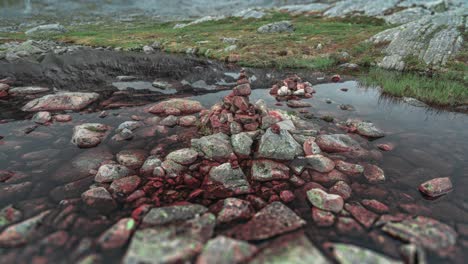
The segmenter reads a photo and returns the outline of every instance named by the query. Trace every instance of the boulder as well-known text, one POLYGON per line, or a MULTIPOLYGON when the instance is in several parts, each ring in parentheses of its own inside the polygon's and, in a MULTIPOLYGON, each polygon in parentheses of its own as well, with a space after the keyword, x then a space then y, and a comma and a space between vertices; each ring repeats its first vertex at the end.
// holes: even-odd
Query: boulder
POLYGON ((364 136, 372 138, 379 138, 385 136, 385 133, 374 125, 373 123, 369 122, 361 122, 356 125, 356 132, 361 135, 364 136))
POLYGON ((105 164, 101 166, 100 166, 94 180, 99 183, 110 183, 115 180, 128 176, 130 172, 130 170, 126 167, 122 165, 118 164, 105 164))
POLYGON ((253 143, 252 137, 247 133, 243 132, 231 136, 231 144, 235 153, 240 156, 250 156, 251 152, 251 148, 253 143))
POLYGON ((157 114, 166 114, 167 109, 176 109, 180 111, 180 115, 185 115, 194 114, 199 112, 204 109, 200 102, 192 100, 184 99, 180 99, 176 98, 161 102, 149 107, 148 110, 150 113, 157 114))
POLYGON ((293 24, 289 21, 278 21, 280 22, 276 22, 268 24, 267 24, 258 28, 257 31, 259 33, 281 33, 285 32, 290 33, 294 31, 295 30, 293 24))
POLYGON ((22 111, 32 112, 39 111, 50 111, 73 110, 78 111, 84 108, 90 104, 94 102, 99 98, 99 94, 95 93, 69 92, 60 93, 48 95, 32 100, 22 107, 22 111))
POLYGON ((137 170, 141 168, 145 161, 148 156, 148 154, 145 150, 137 149, 130 149, 128 150, 123 150, 118 153, 117 153, 116 157, 118 162, 122 165, 128 167, 129 169, 133 169, 137 170))
POLYGON ((284 180, 289 179, 289 167, 281 163, 269 160, 254 160, 252 165, 251 180, 261 181, 284 180))
POLYGON ((205 158, 212 160, 219 160, 228 159, 233 152, 229 136, 222 133, 218 133, 213 135, 207 136, 197 139, 191 139, 191 146, 195 149, 201 153, 203 153, 205 158))
POLYGON ((332 171, 335 167, 335 163, 330 159, 320 154, 315 154, 317 155, 310 155, 305 157, 305 161, 307 162, 307 168, 309 168, 323 173, 332 171))
POLYGON ((97 123, 86 123, 81 125, 75 126, 73 130, 73 134, 71 142, 81 148, 89 148, 94 147, 100 144, 102 140, 106 138, 108 134, 107 132, 110 128, 109 126, 97 123))
POLYGON ((315 141, 320 148, 322 150, 326 152, 333 153, 346 152, 361 148, 360 147, 359 143, 353 139, 349 135, 343 134, 333 134, 329 135, 321 135, 317 136, 316 141, 315 141))
POLYGON ((203 187, 206 190, 205 195, 212 197, 222 198, 229 197, 233 195, 237 195, 250 193, 252 191, 248 182, 241 168, 233 169, 230 163, 225 163, 218 166, 211 168, 208 176, 205 180, 203 187))
POLYGON ((295 141, 295 140, 287 130, 280 129, 279 134, 274 133, 270 127, 261 138, 258 151, 258 156, 264 158, 282 160, 292 160, 298 156, 303 155, 303 151, 301 145, 295 141))

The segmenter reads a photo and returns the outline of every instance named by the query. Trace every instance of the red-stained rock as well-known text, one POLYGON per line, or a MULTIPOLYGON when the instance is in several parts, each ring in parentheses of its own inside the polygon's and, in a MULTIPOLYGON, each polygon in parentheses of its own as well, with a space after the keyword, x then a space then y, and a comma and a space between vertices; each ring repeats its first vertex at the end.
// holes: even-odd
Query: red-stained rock
POLYGON ((336 227, 339 233, 349 235, 359 235, 363 233, 364 231, 362 227, 353 219, 349 217, 339 217, 337 222, 336 227))
POLYGON ((377 146, 380 150, 385 151, 392 151, 394 149, 394 145, 390 143, 386 143, 384 144, 378 144, 377 146))
POLYGON ((251 176, 252 180, 261 181, 269 181, 274 180, 289 179, 289 167, 281 163, 269 160, 264 159, 258 160, 253 161, 251 176))
POLYGON ((246 200, 250 202, 253 207, 257 210, 259 210, 265 207, 267 204, 263 199, 257 196, 253 195, 247 195, 246 198, 246 200))
POLYGON ((103 250, 113 250, 122 248, 126 244, 134 230, 136 229, 136 224, 134 219, 130 218, 121 219, 109 229, 106 231, 98 238, 97 243, 101 248, 103 250))
POLYGON ((335 161, 336 169, 348 175, 359 175, 363 173, 364 171, 364 167, 358 164, 354 164, 350 163, 340 160, 337 160, 335 161))
POLYGON ((84 108, 99 98, 99 94, 95 93, 64 92, 61 93, 46 95, 40 98, 35 99, 27 103, 22 109, 24 111, 34 112, 37 111, 47 111, 70 110, 80 110, 84 108))
POLYGON ((322 152, 320 148, 317 144, 313 138, 310 137, 306 139, 303 145, 304 152, 306 156, 311 155, 319 154, 322 152))
POLYGON ((331 81, 334 82, 340 82, 341 80, 341 79, 340 75, 336 74, 337 75, 333 75, 331 78, 331 81))
POLYGON ((116 203, 106 189, 102 187, 98 187, 89 190, 83 193, 81 197, 82 197, 83 202, 90 208, 103 213, 107 213, 113 210, 117 207, 116 203))
POLYGON ((366 209, 361 205, 358 203, 349 203, 345 204, 345 209, 360 223, 365 227, 369 229, 376 220, 378 217, 378 215, 366 209))
POLYGON ((118 153, 117 152, 116 158, 118 162, 122 165, 127 167, 131 169, 140 169, 140 168, 144 163, 145 162, 148 155, 147 151, 138 149, 131 149, 127 150, 123 150, 118 153))
POLYGON ((283 202, 288 203, 292 202, 295 198, 295 196, 292 191, 286 190, 284 190, 280 192, 280 198, 283 202))
POLYGON ((254 131, 258 129, 259 125, 258 121, 253 123, 246 124, 243 126, 246 131, 254 131))
POLYGON ((56 115, 54 116, 54 120, 58 122, 68 122, 72 120, 72 116, 71 115, 61 114, 60 115, 56 115))
POLYGON ((148 204, 142 204, 132 211, 131 217, 136 221, 140 222, 143 218, 150 210, 152 207, 152 205, 148 204))
POLYGON ((427 181, 423 183, 418 187, 419 191, 426 195, 430 197, 436 197, 449 193, 453 188, 450 178, 446 177, 442 178, 437 178, 427 181))
POLYGON ((358 142, 352 138, 348 135, 344 134, 332 134, 328 135, 321 135, 317 136, 316 141, 321 150, 325 151, 330 153, 345 152, 356 150, 361 148, 358 142))
POLYGON ((329 158, 325 156, 318 154, 314 155, 309 155, 305 157, 305 159, 307 163, 307 168, 309 168, 319 172, 324 173, 329 172, 333 170, 335 166, 335 163, 329 158))
POLYGON ((154 114, 161 114, 170 115, 165 111, 168 109, 175 109, 179 110, 179 114, 184 115, 192 114, 197 113, 203 110, 203 106, 197 101, 175 98, 177 99, 172 99, 158 103, 149 107, 147 111, 154 114))
POLYGON ((197 120, 198 119, 194 116, 182 116, 184 117, 180 117, 178 121, 179 126, 186 127, 194 126, 196 124, 197 120))
POLYGON ((333 186, 329 189, 329 193, 334 194, 340 195, 344 200, 346 200, 351 197, 352 190, 351 188, 346 182, 342 181, 337 181, 339 182, 336 182, 334 186, 333 186))
POLYGON ((318 208, 317 207, 313 207, 312 210, 312 218, 316 225, 320 227, 328 227, 333 225, 335 221, 335 217, 334 214, 328 211, 325 211, 318 208))
POLYGON ((110 192, 114 194, 121 195, 128 195, 132 193, 137 189, 141 182, 140 178, 138 176, 134 175, 135 176, 131 176, 118 179, 112 182, 112 183, 109 188, 110 192))
POLYGON ((232 98, 232 102, 235 107, 242 112, 246 112, 249 108, 249 101, 247 97, 241 96, 235 96, 232 98))
POLYGON ((368 163, 364 164, 364 176, 368 181, 370 183, 380 183, 385 181, 385 176, 383 170, 377 166, 372 164, 366 164, 368 163))
POLYGON ((235 221, 243 220, 247 220, 251 218, 254 213, 255 213, 248 201, 243 200, 236 198, 227 198, 221 201, 220 201, 210 208, 210 211, 217 215, 217 223, 229 223, 235 221))
POLYGON ((314 171, 309 171, 312 180, 319 183, 327 185, 335 184, 333 183, 340 181, 349 182, 349 181, 348 177, 344 174, 337 170, 333 170, 327 173, 322 173, 314 171))
POLYGON ((222 198, 229 197, 233 195, 247 194, 252 192, 251 188, 241 168, 233 169, 231 163, 225 163, 218 166, 211 168, 208 177, 206 177, 202 187, 206 192, 205 193, 206 198, 214 197, 218 198, 222 198))
POLYGON ((389 207, 386 205, 374 199, 365 199, 360 202, 366 207, 366 208, 377 213, 384 214, 382 213, 386 213, 389 211, 389 207))

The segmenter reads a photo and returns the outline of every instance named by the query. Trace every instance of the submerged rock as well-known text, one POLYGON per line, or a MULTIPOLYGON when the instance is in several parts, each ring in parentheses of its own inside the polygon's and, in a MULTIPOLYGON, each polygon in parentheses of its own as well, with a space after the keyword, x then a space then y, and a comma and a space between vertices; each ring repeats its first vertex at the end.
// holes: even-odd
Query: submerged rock
POLYGON ((259 158, 260 157, 281 160, 292 160, 298 156, 303 155, 303 150, 301 146, 290 134, 287 130, 280 129, 279 134, 274 133, 270 127, 266 132, 261 138, 258 153, 259 158))
POLYGON ((333 170, 335 166, 334 162, 330 159, 320 154, 315 154, 317 155, 310 155, 305 157, 305 161, 307 162, 307 167, 322 173, 329 172, 333 170))
POLYGON ((306 224, 306 222, 298 216, 289 208, 280 202, 273 202, 255 214, 251 220, 245 224, 236 227, 228 232, 233 237, 244 240, 262 240, 270 238, 280 234, 283 234, 300 228, 306 224))
POLYGON ((391 264, 402 264, 405 262, 396 260, 371 250, 348 244, 336 243, 331 244, 327 244, 327 247, 338 261, 340 263, 368 263, 391 264))
POLYGON ((329 135, 320 135, 316 137, 316 142, 320 149, 326 152, 334 153, 339 152, 346 152, 361 148, 360 147, 359 143, 348 135, 344 134, 333 134, 329 135))
POLYGON ((12 247, 16 247, 21 246, 28 243, 36 236, 37 230, 42 224, 44 219, 49 213, 49 211, 45 211, 33 217, 11 226, 7 228, 0 233, 0 247, 6 247, 4 248, 12 247))
POLYGON ((122 248, 127 242, 131 236, 136 226, 135 220, 131 218, 124 218, 119 220, 119 221, 106 231, 98 238, 97 243, 101 249, 106 250, 112 250, 122 248))
POLYGON ((386 178, 385 177, 384 172, 382 169, 375 165, 371 164, 365 164, 364 167, 364 177, 371 183, 379 183, 384 182, 386 178))
POLYGON ((198 157, 198 152, 193 149, 189 148, 183 148, 185 149, 180 149, 172 152, 167 155, 166 158, 167 159, 171 160, 178 163, 182 165, 189 165, 196 161, 198 157))
POLYGON ((448 254, 451 248, 456 244, 457 234, 451 227, 434 219, 422 216, 417 216, 417 217, 404 220, 396 223, 392 222, 386 223, 382 228, 383 231, 404 241, 421 245, 426 248, 434 251, 442 255, 448 254))
POLYGON ((450 178, 446 177, 442 178, 436 178, 425 182, 420 185, 418 189, 424 194, 430 197, 437 197, 446 194, 451 191, 452 191, 453 187, 450 178))
POLYGON ((211 208, 210 207, 210 211, 217 213, 217 223, 229 223, 233 221, 250 219, 254 212, 250 205, 250 202, 241 199, 235 198, 227 198, 222 201, 220 201, 211 208))
POLYGON ((217 236, 217 237, 208 241, 199 257, 197 259, 196 264, 218 264, 220 263, 227 264, 245 263, 252 255, 256 253, 257 249, 254 245, 251 245, 245 241, 237 240, 223 236, 217 236))
POLYGON ((358 134, 368 137, 373 138, 379 138, 385 136, 385 133, 374 125, 373 123, 369 122, 361 122, 356 125, 356 130, 358 134))
POLYGON ((136 169, 136 170, 140 169, 146 160, 147 156, 148 158, 148 154, 145 150, 137 149, 132 149, 128 150, 123 150, 118 153, 117 153, 116 157, 118 162, 122 165, 127 167, 131 169, 136 169))
POLYGON ((114 210, 117 206, 116 202, 114 200, 110 194, 105 188, 101 187, 97 187, 89 190, 85 192, 81 195, 83 202, 90 208, 96 211, 103 213, 107 213, 114 210))
POLYGON ((130 170, 126 167, 122 165, 118 164, 107 164, 100 166, 97 173, 95 177, 95 181, 99 183, 109 183, 115 180, 128 176, 130 172, 130 170))
POLYGON ((99 98, 99 94, 95 93, 68 92, 63 92, 55 94, 48 95, 32 100, 22 107, 22 111, 34 112, 37 111, 49 111, 72 110, 79 111, 95 101, 99 98))
POLYGON ((105 138, 108 134, 107 132, 110 128, 109 126, 97 123, 86 123, 81 125, 75 126, 71 142, 81 148, 89 148, 94 147, 100 144, 105 138))

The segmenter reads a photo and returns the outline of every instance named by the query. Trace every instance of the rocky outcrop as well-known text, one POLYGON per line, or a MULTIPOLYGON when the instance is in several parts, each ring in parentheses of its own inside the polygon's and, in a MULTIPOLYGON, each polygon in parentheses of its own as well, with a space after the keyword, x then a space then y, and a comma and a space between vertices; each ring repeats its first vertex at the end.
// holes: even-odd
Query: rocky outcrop
POLYGON ((292 23, 289 21, 278 21, 280 22, 276 22, 265 25, 258 28, 257 32, 260 33, 282 33, 286 32, 289 33, 294 31, 294 27, 292 23))

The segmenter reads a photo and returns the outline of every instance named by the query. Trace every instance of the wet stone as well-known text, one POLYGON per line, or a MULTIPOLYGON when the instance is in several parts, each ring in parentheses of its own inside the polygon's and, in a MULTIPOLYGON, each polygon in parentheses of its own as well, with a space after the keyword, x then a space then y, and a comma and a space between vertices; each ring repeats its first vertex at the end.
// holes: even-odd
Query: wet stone
POLYGON ((141 182, 140 178, 138 176, 134 175, 135 176, 124 177, 113 181, 109 188, 110 191, 115 194, 124 195, 128 195, 132 193, 137 189, 141 182))
POLYGON ((253 209, 250 205, 250 202, 241 199, 235 198, 226 198, 226 199, 217 203, 212 209, 210 208, 211 211, 216 211, 217 217, 217 223, 228 223, 234 221, 243 220, 247 220, 251 218, 254 213, 253 209))
POLYGON ((64 93, 59 93, 45 96, 33 100, 27 103, 22 109, 24 111, 34 112, 37 111, 50 111, 69 110, 73 110, 78 111, 84 108, 95 101, 99 98, 99 94, 95 93, 66 92, 62 92, 64 93))
POLYGON ((127 167, 130 169, 138 169, 142 166, 146 159, 148 155, 146 151, 144 150, 136 149, 132 149, 134 150, 123 150, 118 153, 117 153, 116 157, 118 162, 122 165, 127 167))
POLYGON ((51 120, 52 118, 50 112, 44 111, 40 111, 35 114, 32 119, 35 123, 40 124, 45 124, 51 120))
POLYGON ((312 218, 316 225, 320 227, 328 227, 333 225, 335 221, 335 217, 333 213, 328 211, 322 210, 316 207, 313 207, 312 210, 312 218))
POLYGON ((113 199, 110 194, 105 188, 101 187, 97 187, 89 190, 85 192, 81 195, 83 202, 90 208, 103 213, 107 213, 115 209, 117 205, 113 199))
POLYGON ((346 182, 342 181, 337 181, 339 182, 336 182, 334 186, 333 186, 329 189, 329 193, 334 194, 340 195, 344 200, 346 200, 351 197, 352 190, 351 188, 346 182))
POLYGON ((455 244, 457 239, 457 233, 449 226, 434 219, 422 216, 417 216, 417 217, 404 220, 396 223, 390 222, 386 224, 382 227, 382 230, 387 233, 404 241, 421 245, 426 248, 434 251, 442 255, 446 254, 455 244))
POLYGON ((302 233, 298 232, 280 237, 269 243, 267 247, 260 252, 250 263, 256 264, 271 263, 303 263, 326 264, 331 263, 311 241, 302 233))
POLYGON ((190 100, 184 99, 169 99, 171 100, 164 101, 156 104, 152 106, 148 109, 149 112, 155 114, 169 114, 165 111, 172 109, 176 109, 179 111, 179 115, 185 115, 197 113, 203 110, 203 106, 197 101, 190 100))
POLYGON ((263 240, 298 229, 305 225, 307 223, 298 216, 289 208, 280 202, 273 202, 255 214, 251 220, 245 224, 237 226, 229 231, 229 235, 235 238, 243 240, 263 240))
POLYGON ((336 243, 331 244, 327 244, 327 248, 332 252, 333 256, 337 259, 339 263, 368 263, 391 264, 403 264, 402 261, 395 260, 391 258, 371 250, 348 244, 336 243))
POLYGON ((360 223, 365 227, 369 229, 376 220, 378 217, 378 215, 366 209, 361 205, 358 203, 348 203, 345 205, 345 209, 360 223))
POLYGON ((14 206, 9 205, 0 210, 0 230, 9 225, 13 223, 15 223, 21 220, 23 216, 22 212, 13 207, 14 206))
POLYGON ((162 119, 159 123, 159 125, 168 126, 168 127, 172 127, 177 126, 179 118, 174 115, 170 115, 162 119))
POLYGON ((119 220, 119 221, 106 231, 98 238, 97 243, 103 250, 113 250, 121 248, 126 244, 130 237, 136 227, 135 219, 129 218, 124 218, 119 220))
POLYGON ((287 103, 288 106, 292 108, 303 108, 310 107, 313 106, 309 103, 303 101, 297 100, 289 100, 287 103))
POLYGON ((10 95, 15 96, 23 96, 34 95, 47 92, 51 89, 45 87, 29 86, 27 87, 18 87, 10 88, 9 91, 8 91, 10 95))
POLYGON ((364 167, 358 164, 354 164, 350 163, 340 160, 336 161, 335 160, 336 169, 348 175, 359 175, 363 173, 364 171, 364 167))
POLYGON ((249 156, 251 152, 251 148, 253 143, 252 137, 248 135, 250 134, 243 132, 245 133, 239 133, 231 136, 231 142, 233 149, 235 153, 241 156, 249 156))
POLYGON ((303 155, 302 146, 298 143, 294 139, 287 130, 281 129, 280 130, 279 134, 274 133, 270 127, 266 132, 261 138, 259 147, 258 152, 259 157, 281 160, 293 160, 295 157, 303 155))
POLYGON ((356 125, 357 133, 364 136, 372 138, 379 138, 385 136, 385 133, 374 125, 373 123, 367 122, 361 122, 356 125))
POLYGON ((364 167, 364 176, 368 181, 370 183, 380 183, 385 181, 385 177, 384 173, 382 169, 375 165, 369 164, 365 164, 364 167))
POLYGON ((307 167, 316 171, 324 173, 325 172, 329 172, 333 170, 335 166, 334 162, 330 159, 322 155, 318 154, 314 155, 310 155, 305 157, 307 163, 307 167))
POLYGON ((329 211, 337 213, 341 211, 343 208, 344 202, 342 197, 338 195, 333 194, 329 194, 322 190, 317 188, 307 191, 307 196, 312 205, 326 211, 329 211))
POLYGON ((228 197, 232 195, 237 195, 250 193, 252 191, 248 182, 241 168, 233 169, 230 163, 225 163, 211 169, 208 176, 204 183, 203 188, 208 191, 205 194, 211 197, 223 198, 228 197))
POLYGON ((128 176, 130 172, 130 170, 126 167, 122 165, 118 164, 107 164, 100 166, 97 173, 95 177, 95 181, 99 183, 109 183, 115 180, 128 176))
POLYGON ((41 226, 46 215, 48 215, 49 211, 45 211, 33 217, 8 227, 0 233, 0 247, 17 247, 26 244, 36 237, 37 229, 41 226))
POLYGON ((281 163, 269 160, 254 160, 252 167, 252 177, 251 175, 252 180, 261 181, 284 180, 289 179, 289 167, 281 163))
POLYGON ((155 156, 149 156, 145 161, 140 169, 140 174, 147 177, 152 176, 154 169, 162 164, 162 161, 158 158, 155 156))
POLYGON ((198 152, 196 150, 189 148, 183 148, 185 149, 180 149, 172 152, 167 155, 166 158, 167 159, 171 160, 178 163, 182 165, 189 165, 193 163, 197 160, 198 156, 198 152))
POLYGON ((213 135, 203 137, 199 139, 192 139, 191 142, 192 147, 198 151, 204 154, 205 157, 212 160, 224 159, 228 159, 231 153, 233 153, 232 147, 230 142, 230 138, 226 135, 222 133, 218 133, 213 135))
POLYGON ((186 168, 186 167, 175 162, 171 160, 166 160, 161 164, 162 172, 157 166, 153 171, 153 175, 156 176, 164 176, 159 174, 163 174, 169 177, 175 177, 180 176, 180 175, 186 168))
POLYGON ((449 193, 453 188, 450 178, 446 177, 442 178, 437 178, 427 181, 423 183, 418 187, 419 191, 426 195, 430 197, 436 197, 449 193))
POLYGON ((360 147, 359 143, 352 138, 348 135, 344 134, 333 134, 331 135, 320 135, 316 137, 316 142, 322 151, 333 153, 346 152, 361 148, 360 147))
POLYGON ((253 245, 251 245, 245 241, 237 240, 223 236, 217 236, 217 237, 208 241, 199 257, 197 259, 196 264, 214 264, 223 263, 230 264, 243 263, 247 261, 253 254, 257 252, 257 248, 253 245))
POLYGON ((75 126, 73 130, 73 134, 71 142, 81 148, 91 148, 96 146, 100 144, 102 140, 104 140, 107 135, 107 131, 111 128, 109 126, 97 123, 86 123, 81 125, 75 126))
POLYGON ((54 115, 54 120, 57 122, 70 122, 72 120, 72 116, 70 115, 64 114, 54 115))
POLYGON ((389 211, 389 207, 386 205, 374 199, 365 199, 360 202, 366 207, 366 208, 377 213, 384 214, 382 213, 386 213, 389 211))
POLYGON ((312 155, 321 154, 322 151, 318 145, 315 141, 315 139, 308 137, 303 144, 303 147, 305 155, 312 155))
POLYGON ((197 117, 193 116, 182 116, 184 117, 180 117, 178 121, 179 126, 186 127, 188 127, 195 126, 197 122, 197 117))
POLYGON ((337 222, 336 227, 339 233, 349 235, 358 235, 364 232, 364 231, 360 224, 353 219, 354 218, 346 217, 339 217, 337 222))
POLYGON ((197 204, 189 204, 187 205, 181 205, 171 206, 156 208, 151 209, 146 215, 143 219, 142 224, 147 225, 155 226, 160 225, 164 225, 192 219, 205 213, 209 210, 205 207, 197 204))

